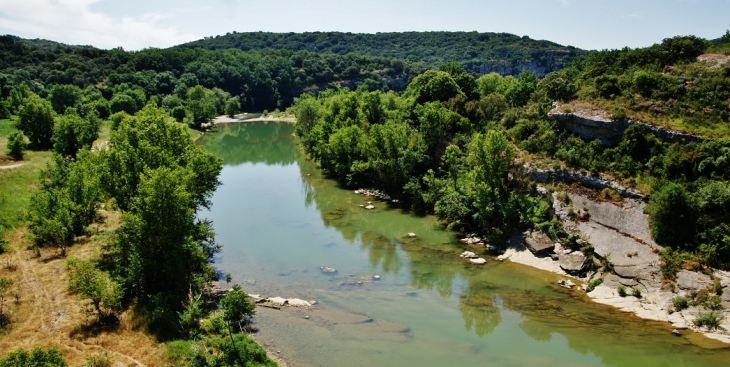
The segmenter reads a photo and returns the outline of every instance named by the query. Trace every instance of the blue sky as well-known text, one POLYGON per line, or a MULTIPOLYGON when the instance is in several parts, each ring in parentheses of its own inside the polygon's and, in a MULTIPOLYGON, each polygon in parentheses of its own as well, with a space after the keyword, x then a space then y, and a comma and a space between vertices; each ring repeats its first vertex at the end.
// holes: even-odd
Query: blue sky
POLYGON ((459 0, 439 1, 363 0, 357 1, 335 0, 258 0, 210 0, 202 1, 180 0, 0 0, 0 34, 12 34, 27 38, 43 38, 71 44, 88 44, 103 48, 123 47, 128 50, 137 50, 148 47, 167 47, 209 36, 220 35, 230 32, 263 31, 281 32, 334 31, 370 33, 401 31, 460 31, 505 32, 587 49, 595 49, 649 46, 667 37, 691 34, 710 39, 720 37, 730 26, 730 0, 459 0))

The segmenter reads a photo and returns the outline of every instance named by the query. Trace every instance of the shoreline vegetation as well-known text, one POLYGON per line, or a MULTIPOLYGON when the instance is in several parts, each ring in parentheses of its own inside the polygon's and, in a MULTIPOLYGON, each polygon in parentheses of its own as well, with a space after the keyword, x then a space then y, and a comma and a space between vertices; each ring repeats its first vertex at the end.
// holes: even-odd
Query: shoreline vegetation
MULTIPOLYGON (((263 110, 263 116, 246 115, 232 120, 293 122, 303 152, 344 187, 377 187, 412 212, 434 214, 455 231, 477 235, 491 248, 506 248, 516 233, 541 260, 538 264, 524 251, 509 250, 503 256, 561 271, 586 281, 597 302, 611 303, 626 310, 704 332, 721 332, 728 343, 730 266, 730 104, 730 36, 730 32, 712 42, 692 36, 673 37, 647 48, 594 51, 541 78, 529 69, 516 76, 493 73, 478 76, 457 61, 445 62, 435 70, 417 61, 375 56, 327 54, 282 49, 253 51, 176 48, 135 52, 58 46, 44 51, 7 36, 0 37, 0 143, 4 162, 25 162, 22 166, 0 170, 0 229, 3 266, 0 270, 0 347, 4 354, 18 347, 56 347, 74 364, 95 358, 128 360, 142 366, 164 361, 185 366, 196 360, 205 365, 243 365, 244 358, 266 366, 275 364, 243 331, 256 308, 238 286, 221 296, 222 309, 203 293, 218 276, 211 262, 218 250, 210 222, 198 219, 194 213, 209 206, 222 166, 220 160, 193 143, 218 116, 263 110), (607 175, 645 195, 635 205, 610 188, 595 192, 561 181, 539 186, 524 172, 524 165, 537 163, 551 172, 570 170, 589 176, 607 175), (695 141, 667 140, 634 123, 615 137, 608 124, 632 119, 702 137, 695 141), (557 100, 561 114, 594 113, 608 118, 601 123, 561 125, 547 116, 557 100), (613 206, 640 219, 638 228, 614 223, 613 206), (535 237, 546 243, 533 249, 535 237)), ((56 358, 53 351, 37 358, 56 358)))

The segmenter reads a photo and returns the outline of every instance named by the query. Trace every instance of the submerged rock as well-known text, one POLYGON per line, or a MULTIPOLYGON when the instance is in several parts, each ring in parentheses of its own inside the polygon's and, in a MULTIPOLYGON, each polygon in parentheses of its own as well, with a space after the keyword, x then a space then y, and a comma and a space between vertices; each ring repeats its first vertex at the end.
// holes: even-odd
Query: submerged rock
POLYGON ((337 270, 335 268, 323 266, 319 268, 322 273, 332 274, 337 272, 337 270))

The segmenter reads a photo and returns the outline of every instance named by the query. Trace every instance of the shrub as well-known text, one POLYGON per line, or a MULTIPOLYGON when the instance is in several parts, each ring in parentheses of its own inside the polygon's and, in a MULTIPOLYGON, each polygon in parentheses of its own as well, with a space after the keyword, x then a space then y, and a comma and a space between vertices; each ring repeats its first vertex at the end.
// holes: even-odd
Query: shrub
POLYGON ((639 288, 634 288, 632 291, 632 296, 637 297, 635 298, 641 299, 642 297, 642 293, 639 288))
POLYGON ((673 298, 672 299, 672 303, 674 307, 677 311, 680 311, 687 308, 689 305, 689 300, 685 297, 681 296, 677 296, 673 298))
POLYGON ((588 288, 589 292, 593 290, 598 286, 603 283, 603 279, 602 278, 598 278, 588 283, 588 288))
POLYGON ((24 150, 26 146, 24 134, 20 131, 17 130, 10 133, 8 137, 7 147, 9 155, 17 159, 22 159, 24 150))
POLYGON ((90 356, 84 364, 84 367, 111 367, 112 363, 111 359, 105 351, 103 353, 90 356))
POLYGON ((627 296, 626 287, 622 285, 620 285, 617 287, 617 291, 620 297, 625 297, 627 296))
POLYGON ((67 365, 63 356, 57 349, 53 348, 46 350, 36 348, 30 353, 22 349, 15 350, 0 359, 0 367, 66 367, 67 365))
POLYGON ((713 312, 706 313, 701 313, 697 315, 693 321, 693 324, 698 327, 706 326, 710 330, 714 330, 718 328, 721 324, 719 313, 713 312))

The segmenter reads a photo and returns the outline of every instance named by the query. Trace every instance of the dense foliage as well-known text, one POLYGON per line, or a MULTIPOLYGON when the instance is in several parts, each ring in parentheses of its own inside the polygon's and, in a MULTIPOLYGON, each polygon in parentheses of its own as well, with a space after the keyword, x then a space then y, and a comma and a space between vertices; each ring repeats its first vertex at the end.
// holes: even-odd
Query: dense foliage
MULTIPOLYGON (((178 101, 171 100, 163 106, 169 111, 178 106, 187 106, 188 89, 199 86, 212 91, 218 99, 214 102, 216 113, 223 114, 226 101, 233 96, 245 110, 283 109, 289 106, 297 95, 307 88, 326 88, 329 83, 374 89, 401 88, 414 76, 423 71, 425 67, 386 57, 372 57, 353 54, 345 55, 325 55, 305 51, 293 52, 285 49, 252 51, 229 50, 213 52, 201 49, 175 48, 163 50, 150 48, 139 52, 126 52, 120 49, 70 48, 60 46, 46 50, 30 47, 6 35, 0 38, 0 95, 5 99, 22 85, 26 86, 22 93, 34 92, 42 97, 48 97, 55 112, 62 115, 67 107, 76 107, 80 102, 97 111, 100 117, 105 118, 111 113, 122 111, 133 114, 144 106, 150 96, 159 95, 158 105, 162 105, 164 96, 178 97, 178 101)), ((14 113, 19 104, 18 98, 12 97, 10 106, 14 113)), ((189 118, 199 125, 199 114, 189 118)), ((48 143, 49 136, 45 141, 42 137, 37 141, 48 143)))
MULTIPOLYGON (((296 132, 305 151, 345 185, 376 186, 386 191, 394 198, 418 211, 431 211, 457 228, 480 230, 496 239, 504 239, 515 225, 549 221, 548 213, 533 214, 547 208, 546 204, 529 196, 525 182, 517 177, 518 170, 513 161, 514 149, 496 124, 508 107, 503 96, 490 95, 480 98, 474 91, 475 81, 456 83, 465 71, 457 65, 451 65, 444 71, 429 71, 415 78, 403 96, 379 92, 344 92, 320 93, 319 98, 305 97, 299 99, 294 108, 298 121, 296 132), (466 94, 459 84, 472 88, 466 94), (479 99, 469 100, 467 94, 479 99)), ((521 86, 532 78, 526 74, 513 84, 521 86)))
POLYGON ((234 48, 243 50, 284 49, 294 51, 305 51, 327 54, 346 55, 352 53, 366 55, 390 57, 413 62, 423 62, 433 68, 448 62, 459 62, 471 73, 483 73, 483 68, 502 68, 509 73, 517 73, 518 66, 530 63, 546 69, 546 73, 558 70, 586 55, 586 51, 570 46, 565 47, 548 41, 531 39, 527 36, 521 37, 506 33, 453 32, 408 32, 367 34, 331 32, 278 33, 258 32, 231 33, 221 36, 211 37, 181 45, 183 47, 217 50, 234 48))
POLYGON ((29 353, 23 349, 17 349, 0 358, 0 367, 66 367, 67 364, 62 354, 57 349, 53 348, 45 350, 39 348, 35 348, 29 353))

